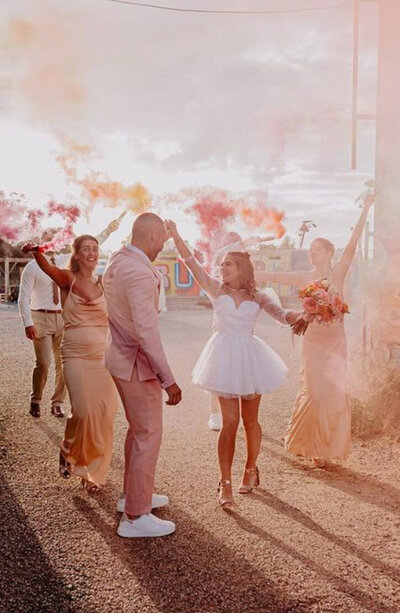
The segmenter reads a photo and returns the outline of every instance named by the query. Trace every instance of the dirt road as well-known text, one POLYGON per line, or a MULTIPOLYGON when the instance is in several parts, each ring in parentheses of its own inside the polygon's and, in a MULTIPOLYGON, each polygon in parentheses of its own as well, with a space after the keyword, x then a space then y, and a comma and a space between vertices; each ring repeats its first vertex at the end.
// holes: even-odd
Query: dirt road
MULTIPOLYGON (((348 465, 326 471, 313 468, 284 454, 282 439, 295 392, 296 356, 287 332, 263 319, 257 332, 272 344, 291 366, 291 382, 263 401, 261 420, 264 432, 260 461, 261 487, 254 495, 237 497, 238 507, 228 513, 216 507, 217 467, 215 457, 216 433, 207 429, 207 395, 190 385, 190 371, 209 334, 211 313, 202 311, 170 312, 162 315, 162 332, 168 355, 185 396, 181 406, 165 409, 164 440, 157 475, 157 490, 170 496, 171 505, 158 513, 177 522, 177 533, 162 539, 123 540, 116 535, 118 516, 114 506, 121 487, 125 417, 120 409, 115 426, 115 452, 108 484, 99 494, 89 496, 74 478, 64 482, 57 474, 57 448, 65 424, 47 413, 38 421, 28 415, 32 349, 24 336, 16 308, 0 308, 1 367, 0 530, 1 547, 0 566, 1 578, 0 609, 12 612, 131 612, 140 613, 343 612, 400 612, 400 529, 399 446, 385 441, 355 442, 348 465)), ((243 430, 239 435, 234 471, 235 482, 238 486, 244 458, 243 430)), ((44 405, 49 406, 50 385, 44 405)))

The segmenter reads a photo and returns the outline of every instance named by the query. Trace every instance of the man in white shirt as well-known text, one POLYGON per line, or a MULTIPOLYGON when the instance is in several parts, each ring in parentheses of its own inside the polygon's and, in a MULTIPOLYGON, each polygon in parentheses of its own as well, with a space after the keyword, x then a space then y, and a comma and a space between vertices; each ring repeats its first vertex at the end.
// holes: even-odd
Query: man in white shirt
MULTIPOLYGON (((49 276, 42 271, 34 259, 25 266, 22 274, 18 305, 25 329, 26 338, 32 340, 36 358, 32 376, 32 388, 29 414, 36 418, 40 418, 40 405, 44 388, 46 384, 49 369, 53 355, 55 367, 55 375, 54 390, 51 400, 51 412, 55 417, 64 417, 63 405, 66 393, 65 386, 62 374, 60 348, 63 331, 63 323, 59 289, 49 276)), ((68 256, 57 256, 54 263, 60 266, 64 266, 68 256)), ((54 254, 47 254, 50 259, 54 258, 54 254)), ((49 240, 47 235, 44 239, 49 240)))

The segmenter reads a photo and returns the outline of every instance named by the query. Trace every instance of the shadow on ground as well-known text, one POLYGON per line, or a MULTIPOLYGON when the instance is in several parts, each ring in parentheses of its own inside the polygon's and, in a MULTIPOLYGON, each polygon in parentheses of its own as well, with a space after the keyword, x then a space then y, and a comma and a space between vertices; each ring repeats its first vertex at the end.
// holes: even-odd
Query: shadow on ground
MULTIPOLYGON (((246 611, 247 613, 272 612, 276 613, 303 612, 307 611, 306 603, 290 598, 276 585, 249 563, 212 536, 200 523, 196 523, 190 516, 179 509, 174 509, 174 519, 177 523, 177 532, 169 537, 154 539, 122 539, 106 525, 92 504, 81 496, 75 496, 74 501, 77 509, 98 532, 107 544, 113 557, 118 557, 127 569, 140 583, 159 611, 165 613, 182 613, 190 611, 198 613, 229 613, 246 611)), ((96 498, 96 502, 114 519, 116 529, 118 518, 114 508, 117 492, 114 487, 96 498)))
POLYGON ((77 612, 79 609, 72 593, 64 580, 51 565, 28 521, 27 517, 4 478, 0 472, 0 541, 1 545, 0 568, 1 585, 0 596, 0 610, 9 612, 50 613, 59 612, 68 613, 77 612))

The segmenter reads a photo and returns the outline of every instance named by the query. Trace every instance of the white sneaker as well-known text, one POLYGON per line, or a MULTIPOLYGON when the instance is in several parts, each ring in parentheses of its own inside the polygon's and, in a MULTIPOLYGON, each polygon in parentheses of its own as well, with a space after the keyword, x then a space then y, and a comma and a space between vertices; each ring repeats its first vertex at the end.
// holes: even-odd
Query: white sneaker
POLYGON ((208 427, 212 430, 218 431, 221 429, 222 425, 222 417, 220 413, 211 413, 208 422, 208 427))
MULTIPOLYGON (((152 509, 160 508, 169 504, 169 500, 167 496, 156 494, 152 494, 152 509)), ((122 496, 118 499, 116 507, 118 512, 124 513, 125 509, 125 495, 120 495, 122 496)))
POLYGON ((142 515, 136 519, 130 520, 124 513, 121 519, 117 530, 117 534, 122 537, 129 538, 152 537, 166 536, 174 532, 176 528, 175 524, 173 522, 166 520, 162 520, 150 513, 142 515))

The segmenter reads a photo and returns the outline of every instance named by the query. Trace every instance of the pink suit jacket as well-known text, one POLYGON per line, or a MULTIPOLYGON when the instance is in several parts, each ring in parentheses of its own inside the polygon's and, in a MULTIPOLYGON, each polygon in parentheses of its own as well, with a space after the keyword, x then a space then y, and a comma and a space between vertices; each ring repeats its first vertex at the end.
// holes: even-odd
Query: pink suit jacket
POLYGON ((157 378, 164 389, 173 384, 175 379, 170 369, 162 346, 158 324, 158 313, 160 278, 155 268, 140 254, 124 247, 111 256, 103 275, 103 284, 106 297, 109 320, 109 331, 106 348, 105 361, 106 367, 112 376, 129 382, 136 364, 139 382, 157 378))

